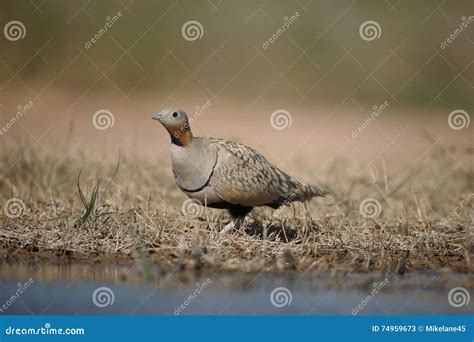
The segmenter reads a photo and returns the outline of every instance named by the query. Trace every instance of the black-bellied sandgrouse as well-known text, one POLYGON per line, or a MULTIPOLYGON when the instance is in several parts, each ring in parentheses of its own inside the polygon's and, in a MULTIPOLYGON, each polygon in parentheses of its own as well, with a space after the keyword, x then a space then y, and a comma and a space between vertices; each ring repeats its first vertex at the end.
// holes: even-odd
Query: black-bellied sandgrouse
POLYGON ((328 192, 315 186, 294 179, 281 170, 252 148, 239 143, 215 138, 196 137, 192 135, 187 115, 184 111, 174 108, 167 108, 151 118, 159 121, 169 132, 171 139, 171 158, 173 171, 177 185, 187 196, 209 207, 223 209, 228 209, 233 219, 225 229, 227 231, 231 229, 240 227, 246 215, 256 206, 267 206, 276 209, 282 205, 297 201, 305 202, 316 196, 325 196, 328 192))

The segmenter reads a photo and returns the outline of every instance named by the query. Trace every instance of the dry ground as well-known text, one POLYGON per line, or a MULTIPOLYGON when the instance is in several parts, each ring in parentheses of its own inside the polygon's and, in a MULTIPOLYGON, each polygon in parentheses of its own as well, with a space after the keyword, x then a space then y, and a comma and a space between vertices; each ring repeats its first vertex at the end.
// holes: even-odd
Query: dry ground
MULTIPOLYGON (((334 195, 328 198, 313 200, 308 206, 309 214, 301 204, 277 210, 255 209, 244 230, 221 236, 219 232, 228 219, 222 211, 198 209, 196 218, 182 208, 185 198, 174 185, 169 165, 158 159, 149 159, 132 155, 111 156, 105 163, 79 147, 72 154, 59 147, 46 151, 33 143, 4 144, 0 169, 0 199, 4 206, 0 219, 0 252, 7 260, 25 256, 52 257, 56 259, 84 259, 90 261, 138 261, 145 273, 150 263, 157 263, 164 271, 177 269, 205 269, 215 271, 290 271, 308 274, 324 272, 445 272, 468 273, 472 271, 473 223, 470 217, 472 174, 466 165, 453 163, 454 156, 460 160, 472 158, 472 149, 467 146, 444 146, 437 143, 428 153, 417 158, 417 164, 393 175, 382 167, 375 169, 337 158, 330 161, 318 172, 318 182, 328 187, 334 195), (374 197, 380 204, 380 214, 366 219, 360 212, 361 201, 374 197), (18 198, 25 205, 15 218, 6 215, 7 199, 18 198)), ((302 171, 295 176, 305 176, 305 164, 291 166, 302 171)))

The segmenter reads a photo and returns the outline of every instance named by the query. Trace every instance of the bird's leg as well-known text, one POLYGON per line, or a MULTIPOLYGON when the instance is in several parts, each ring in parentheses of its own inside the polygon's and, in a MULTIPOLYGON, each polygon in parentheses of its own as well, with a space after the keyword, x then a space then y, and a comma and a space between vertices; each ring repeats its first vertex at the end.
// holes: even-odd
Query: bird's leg
POLYGON ((233 230, 235 226, 235 222, 232 218, 231 221, 226 225, 224 227, 219 233, 220 234, 226 234, 232 230, 233 230))
POLYGON ((239 230, 240 230, 244 221, 245 217, 252 209, 251 207, 247 207, 236 205, 234 206, 228 208, 228 209, 231 216, 231 222, 230 222, 222 229, 220 233, 224 234, 234 229, 239 230))
POLYGON ((235 229, 240 231, 243 225, 243 224, 245 217, 246 216, 240 217, 240 216, 238 217, 234 220, 235 224, 234 229, 235 227, 235 229))
POLYGON ((220 234, 226 234, 231 231, 235 229, 236 230, 240 230, 245 217, 235 217, 237 218, 232 217, 230 222, 220 231, 220 234))
POLYGON ((311 224, 313 223, 313 220, 310 213, 309 212, 309 208, 308 210, 307 204, 308 203, 304 202, 303 203, 307 217, 308 219, 308 216, 311 224))

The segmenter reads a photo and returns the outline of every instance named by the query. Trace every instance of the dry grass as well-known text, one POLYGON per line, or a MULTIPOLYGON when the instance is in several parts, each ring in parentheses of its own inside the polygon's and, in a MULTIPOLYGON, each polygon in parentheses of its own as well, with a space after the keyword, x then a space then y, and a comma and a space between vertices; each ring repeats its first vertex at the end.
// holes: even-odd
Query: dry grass
POLYGON ((291 271, 309 274, 321 272, 337 273, 350 271, 365 272, 377 271, 394 272, 470 272, 473 247, 472 222, 469 218, 469 202, 443 222, 469 195, 472 187, 472 173, 467 167, 453 162, 453 154, 463 160, 472 151, 458 147, 454 149, 435 148, 432 155, 424 156, 411 167, 389 174, 382 166, 377 169, 339 160, 322 169, 317 180, 332 190, 334 197, 314 200, 308 205, 309 215, 301 204, 274 212, 266 209, 255 209, 244 230, 220 236, 219 231, 227 221, 226 213, 215 210, 205 210, 196 218, 183 215, 181 206, 185 198, 173 183, 171 171, 159 161, 142 160, 122 155, 117 173, 118 155, 103 163, 86 153, 76 151, 68 156, 59 147, 54 154, 24 143, 3 147, 0 170, 0 198, 1 204, 13 197, 21 199, 27 207, 19 218, 9 218, 3 211, 0 217, 0 251, 7 258, 22 256, 50 256, 60 259, 113 260, 139 261, 146 272, 148 263, 158 263, 164 271, 177 269, 207 269, 213 271, 291 271), (379 200, 382 210, 376 218, 364 218, 359 211, 360 201, 370 197, 379 200))

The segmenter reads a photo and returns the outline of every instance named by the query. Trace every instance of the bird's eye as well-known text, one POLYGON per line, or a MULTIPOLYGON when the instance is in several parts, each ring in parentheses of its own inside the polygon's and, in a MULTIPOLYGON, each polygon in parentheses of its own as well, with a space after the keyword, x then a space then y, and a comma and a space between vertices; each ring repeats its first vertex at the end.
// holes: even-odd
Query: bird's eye
POLYGON ((178 115, 178 113, 177 112, 173 112, 172 115, 175 119, 178 115))

